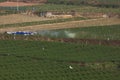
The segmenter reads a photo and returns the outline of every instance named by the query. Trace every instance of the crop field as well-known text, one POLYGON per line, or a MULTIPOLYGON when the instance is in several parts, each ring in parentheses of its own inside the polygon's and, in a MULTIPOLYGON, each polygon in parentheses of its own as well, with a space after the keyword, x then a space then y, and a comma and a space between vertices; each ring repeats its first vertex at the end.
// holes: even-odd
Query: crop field
POLYGON ((100 79, 107 80, 119 80, 120 78, 119 74, 120 74, 119 68, 120 62, 119 64, 120 58, 120 47, 108 46, 96 45, 76 44, 64 43, 54 42, 34 41, 13 40, 0 40, 0 79, 5 80, 9 79, 14 80, 22 80, 20 79, 27 80, 51 80, 49 79, 56 80, 69 80, 87 80, 102 80, 100 79), (69 67, 71 66, 72 68, 69 67))
POLYGON ((88 27, 74 28, 63 29, 53 30, 42 30, 44 31, 39 30, 37 31, 39 35, 46 37, 61 38, 76 38, 79 39, 77 38, 84 39, 101 39, 108 40, 106 39, 113 40, 120 40, 120 32, 119 34, 120 29, 120 25, 111 25, 107 26, 108 25, 104 26, 100 26, 88 27))
POLYGON ((104 3, 113 4, 120 4, 120 1, 118 0, 96 0, 99 1, 100 3, 104 3))
POLYGON ((73 5, 78 4, 83 4, 81 3, 86 4, 93 4, 93 5, 98 3, 101 4, 105 3, 108 4, 116 4, 116 5, 120 3, 119 0, 113 0, 115 1, 111 0, 91 0, 93 1, 89 0, 76 0, 72 1, 68 0, 58 0, 58 2, 57 2, 54 0, 48 0, 48 2, 52 3, 65 4, 73 4, 71 5, 75 4, 73 5))
POLYGON ((31 3, 3 2, 7 0, 0 0, 0 80, 120 80, 120 22, 120 1, 118 0, 61 0, 49 0, 45 3, 31 3), (47 12, 54 12, 62 15, 66 14, 76 14, 71 18, 52 18, 40 17, 36 15, 41 15, 47 12), (16 32, 19 31, 25 31, 38 32, 33 35, 27 35, 17 34, 13 35, 11 34, 7 34, 7 32, 16 32))
MULTIPOLYGON (((33 8, 34 7, 36 11, 65 11, 65 12, 69 11, 74 10, 78 12, 96 12, 109 13, 111 12, 114 13, 112 12, 116 13, 120 13, 120 8, 113 8, 109 7, 111 8, 99 7, 88 6, 80 5, 71 5, 57 4, 44 4, 40 5, 42 4, 38 5, 28 6, 19 7, 20 12, 21 11, 28 10, 32 10, 33 8)), ((14 11, 18 9, 15 7, 3 7, 1 6, 0 8, 6 10, 14 10, 14 11)))

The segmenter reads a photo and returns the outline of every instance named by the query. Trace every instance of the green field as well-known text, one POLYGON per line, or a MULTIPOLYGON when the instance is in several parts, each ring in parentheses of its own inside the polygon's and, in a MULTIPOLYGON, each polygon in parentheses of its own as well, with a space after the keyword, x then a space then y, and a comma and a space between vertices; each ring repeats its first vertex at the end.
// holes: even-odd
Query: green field
POLYGON ((0 2, 3 2, 8 0, 0 0, 0 2))
MULTIPOLYGON (((72 5, 58 4, 45 4, 41 5, 31 6, 27 7, 29 6, 19 7, 20 12, 21 11, 28 10, 32 10, 33 8, 34 7, 36 11, 62 11, 67 12, 73 10, 79 12, 97 12, 110 13, 110 12, 113 13, 113 12, 116 13, 120 13, 120 8, 113 8, 109 7, 111 8, 99 7, 88 6, 82 5, 72 5)), ((15 11, 16 10, 17 12, 17 8, 15 7, 0 7, 1 9, 6 10, 10 10, 15 11)))
MULTIPOLYGON (((101 26, 96 26, 77 28, 64 29, 56 30, 37 31, 39 35, 31 36, 16 35, 0 34, 0 80, 120 80, 120 46, 110 45, 97 44, 81 43, 83 42, 75 43, 68 43, 56 41, 43 40, 41 36, 48 37, 52 37, 52 39, 57 38, 69 38, 90 39, 105 40, 109 41, 110 40, 115 40, 119 41, 120 39, 120 25, 118 24, 119 25, 101 26), (37 40, 40 36, 42 40, 37 40)), ((119 14, 120 12, 120 8, 114 8, 113 9, 114 5, 119 5, 119 0, 95 0, 100 2, 100 7, 95 7, 96 5, 94 7, 94 2, 90 3, 87 3, 83 2, 83 3, 88 5, 81 5, 80 1, 90 1, 92 0, 57 0, 59 1, 53 0, 48 0, 49 2, 53 4, 47 4, 32 6, 26 7, 28 6, 20 7, 19 6, 19 10, 23 12, 26 10, 32 10, 34 7, 36 11, 52 11, 65 12, 69 12, 73 10, 77 12, 84 13, 84 12, 93 13, 98 13, 96 12, 105 13, 115 13, 119 14), (101 6, 101 2, 104 5, 112 5, 112 7, 107 7, 101 6), (67 3, 67 1, 71 1, 75 3, 67 3), (77 2, 73 1, 79 1, 77 2)), ((89 18, 78 17, 74 17, 76 18, 60 19, 41 21, 29 22, 10 24, 6 24, 0 25, 0 29, 7 27, 17 27, 30 26, 44 24, 50 24, 71 21, 85 20, 89 18)), ((0 7, 0 16, 10 14, 16 13, 17 11, 16 7, 0 7)), ((0 2, 4 1, 6 0, 0 0, 0 2)), ((79 27, 81 25, 76 25, 76 27, 78 26, 79 27)))
POLYGON ((119 68, 120 62, 119 64, 120 58, 120 47, 108 46, 96 45, 76 44, 65 43, 53 42, 32 41, 14 40, 0 40, 0 79, 3 80, 79 80, 97 80, 119 80, 120 78, 119 74, 120 74, 119 68), (69 66, 72 66, 73 68, 74 69, 70 69, 69 66), (76 63, 76 61, 79 61, 79 63, 76 63))
POLYGON ((120 32, 119 34, 120 29, 120 25, 111 25, 107 26, 96 26, 92 27, 94 26, 89 27, 77 28, 64 29, 54 30, 39 31, 37 31, 39 35, 48 37, 59 38, 73 38, 88 39, 102 39, 107 40, 109 38, 111 40, 120 40, 120 32))
POLYGON ((120 47, 111 47, 105 46, 93 45, 95 46, 91 45, 78 44, 74 44, 61 43, 55 42, 51 43, 47 42, 33 41, 0 41, 0 53, 2 54, 6 54, 26 56, 26 57, 28 56, 32 57, 45 58, 51 60, 49 59, 58 60, 66 60, 81 61, 85 61, 89 62, 94 61, 104 61, 119 60, 119 55, 120 47), (45 50, 42 50, 42 48, 45 48, 45 50))
POLYGON ((59 1, 53 0, 48 0, 48 3, 58 4, 62 4, 73 5, 88 5, 102 7, 119 7, 120 5, 120 1, 118 0, 57 0, 59 1))

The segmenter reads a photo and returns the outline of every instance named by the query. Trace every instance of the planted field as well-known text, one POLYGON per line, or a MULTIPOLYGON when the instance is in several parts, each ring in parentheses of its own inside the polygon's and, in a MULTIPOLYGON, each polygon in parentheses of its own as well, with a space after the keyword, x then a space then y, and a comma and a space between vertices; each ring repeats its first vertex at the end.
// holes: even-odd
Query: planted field
POLYGON ((120 47, 105 46, 95 45, 75 44, 62 43, 56 42, 47 42, 35 41, 7 40, 0 40, 0 79, 3 80, 11 79, 12 80, 19 80, 23 79, 28 80, 62 80, 60 79, 65 80, 87 80, 102 80, 118 80, 120 79, 119 74, 120 74, 119 67, 120 56, 119 51, 120 53, 120 47))
POLYGON ((39 35, 48 37, 61 38, 76 38, 79 39, 77 38, 82 39, 101 39, 108 40, 106 39, 113 40, 120 40, 120 32, 119 34, 120 29, 120 25, 110 25, 108 26, 99 26, 89 27, 73 28, 67 29, 49 30, 37 31, 39 35))
MULTIPOLYGON (((109 13, 114 13, 112 12, 116 13, 120 13, 120 8, 113 8, 109 7, 111 8, 99 7, 86 6, 82 5, 71 5, 57 4, 43 4, 41 5, 26 6, 20 7, 19 8, 20 11, 28 10, 32 10, 33 8, 34 7, 36 11, 64 11, 65 12, 73 10, 79 12, 94 12, 109 13)), ((0 7, 1 9, 8 10, 16 10, 17 12, 17 8, 15 7, 0 7)))
POLYGON ((48 0, 48 3, 58 4, 62 4, 73 5, 94 5, 98 6, 101 5, 105 7, 107 6, 105 5, 111 5, 109 7, 115 6, 119 6, 120 5, 120 1, 118 0, 91 0, 93 1, 89 0, 57 0, 59 1, 52 0, 48 0))

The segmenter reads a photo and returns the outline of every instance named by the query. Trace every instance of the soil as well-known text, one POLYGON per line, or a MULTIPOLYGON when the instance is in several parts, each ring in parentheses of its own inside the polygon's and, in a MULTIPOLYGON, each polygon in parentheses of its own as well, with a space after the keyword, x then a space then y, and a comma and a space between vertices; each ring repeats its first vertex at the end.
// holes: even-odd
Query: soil
POLYGON ((26 6, 37 5, 36 3, 30 3, 18 2, 10 2, 6 1, 8 2, 2 2, 1 1, 0 6, 6 7, 10 7, 21 6, 26 6))
MULTIPOLYGON (((2 25, 2 24, 14 24, 14 23, 33 22, 35 21, 53 20, 49 18, 39 17, 39 16, 36 16, 34 15, 32 16, 32 15, 31 16, 26 14, 10 14, 10 15, 4 15, 4 16, 0 16, 0 25, 2 25)), ((53 18, 54 19, 54 18, 53 18)))
POLYGON ((7 31, 9 32, 10 31, 30 31, 45 30, 60 29, 70 28, 85 27, 97 26, 110 25, 120 24, 120 19, 118 18, 101 18, 99 19, 93 19, 87 20, 73 21, 59 23, 49 24, 36 25, 32 26, 19 27, 19 26, 14 27, 10 27, 9 29, 9 27, 5 28, 0 28, 0 33, 3 33, 7 31))

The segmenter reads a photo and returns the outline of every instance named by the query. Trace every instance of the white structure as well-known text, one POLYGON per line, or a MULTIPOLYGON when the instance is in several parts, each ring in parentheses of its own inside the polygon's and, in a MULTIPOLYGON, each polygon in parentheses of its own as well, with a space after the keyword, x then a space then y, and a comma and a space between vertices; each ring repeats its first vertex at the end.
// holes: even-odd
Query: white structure
POLYGON ((71 66, 68 67, 71 69, 73 69, 73 67, 71 66))

